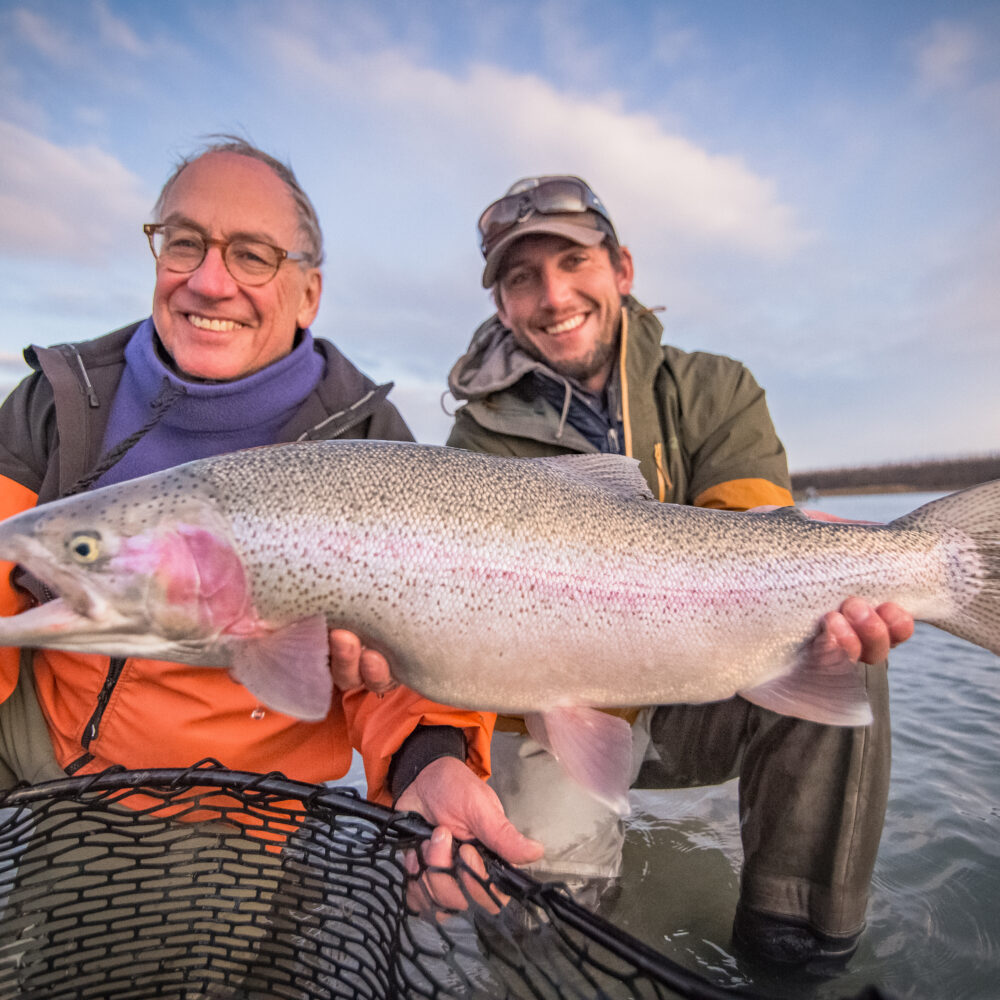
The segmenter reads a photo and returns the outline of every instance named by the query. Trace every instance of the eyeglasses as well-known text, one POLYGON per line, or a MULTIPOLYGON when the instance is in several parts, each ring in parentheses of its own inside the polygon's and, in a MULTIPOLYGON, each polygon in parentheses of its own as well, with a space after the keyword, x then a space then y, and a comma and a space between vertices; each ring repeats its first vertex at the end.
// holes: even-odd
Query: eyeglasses
POLYGON ((607 209, 586 183, 577 177, 567 176, 543 176, 520 180, 501 198, 490 205, 481 215, 478 224, 483 255, 487 255, 491 245, 514 227, 534 214, 572 214, 593 211, 606 221, 613 236, 614 227, 607 209))
POLYGON ((147 236, 151 250, 157 261, 169 270, 180 273, 189 273, 198 269, 204 260, 211 245, 219 247, 228 272, 237 282, 252 286, 264 285, 273 279, 284 262, 308 260, 308 254, 290 252, 268 243, 240 237, 229 240, 208 238, 200 231, 191 227, 166 224, 143 224, 143 231, 147 236))

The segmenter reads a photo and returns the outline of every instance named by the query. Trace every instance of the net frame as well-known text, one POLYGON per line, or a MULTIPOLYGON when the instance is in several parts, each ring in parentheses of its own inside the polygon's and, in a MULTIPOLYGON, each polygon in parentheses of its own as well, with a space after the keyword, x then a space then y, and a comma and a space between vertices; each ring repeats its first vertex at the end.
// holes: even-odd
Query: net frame
POLYGON ((757 997, 747 990, 717 987, 577 904, 562 885, 543 884, 476 844, 485 870, 470 865, 456 843, 453 870, 466 902, 451 912, 432 905, 425 890, 429 873, 418 846, 433 830, 419 815, 393 811, 361 798, 354 789, 301 783, 280 775, 232 771, 209 759, 187 769, 110 769, 0 793, 0 999, 51 1000, 245 998, 507 998, 691 998, 697 1000, 757 997))

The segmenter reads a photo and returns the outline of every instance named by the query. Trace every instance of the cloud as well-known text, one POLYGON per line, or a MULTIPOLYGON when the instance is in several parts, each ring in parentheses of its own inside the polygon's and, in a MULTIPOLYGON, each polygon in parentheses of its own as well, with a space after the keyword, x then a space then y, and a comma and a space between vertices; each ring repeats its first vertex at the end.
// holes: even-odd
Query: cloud
POLYGON ((607 43, 607 36, 598 29, 603 18, 614 18, 615 12, 609 4, 599 16, 594 10, 588 11, 583 3, 564 0, 544 0, 534 8, 535 24, 547 65, 547 71, 554 77, 583 84, 588 81, 613 78, 615 54, 607 43))
POLYGON ((923 89, 930 91, 950 90, 965 85, 972 75, 980 48, 977 33, 969 26, 953 22, 938 21, 917 39, 913 46, 913 59, 919 82, 923 89))
POLYGON ((68 259, 93 265, 104 263, 120 246, 134 244, 136 220, 149 212, 153 198, 143 190, 141 180, 113 157, 93 146, 63 148, 13 123, 0 121, 0 254, 68 259))
MULTIPOLYGON (((88 68, 94 54, 90 45, 81 45, 79 25, 74 25, 69 18, 48 18, 25 5, 9 10, 7 21, 11 38, 15 39, 18 45, 30 48, 50 63, 62 68, 88 68)), ((114 15, 102 0, 88 5, 79 5, 78 12, 87 20, 91 20, 97 33, 89 42, 96 44, 105 60, 110 53, 117 52, 136 57, 148 55, 148 48, 126 22, 114 15)))
POLYGON ((97 2, 93 8, 98 31, 98 36, 101 44, 121 51, 133 56, 141 58, 149 54, 150 48, 132 29, 124 20, 116 17, 109 9, 105 2, 97 2))
POLYGON ((61 28, 34 10, 22 6, 9 11, 9 21, 11 28, 11 38, 16 38, 19 43, 33 49, 48 60, 59 64, 76 63, 72 37, 69 32, 61 28))
POLYGON ((773 182, 750 169, 739 157, 710 151, 682 136, 666 132, 653 115, 627 110, 618 95, 582 96, 563 92, 539 77, 477 62, 459 75, 422 65, 398 49, 362 52, 325 44, 327 40, 274 28, 268 32, 267 50, 286 65, 312 94, 325 94, 327 100, 369 105, 372 113, 391 121, 396 145, 427 165, 458 148, 466 151, 461 169, 474 177, 479 162, 482 174, 505 176, 508 184, 527 163, 537 164, 538 172, 574 172, 590 178, 619 220, 629 220, 629 232, 653 228, 661 240, 735 250, 752 256, 785 257, 801 247, 811 236, 799 224, 792 208, 780 200, 773 182))
POLYGON ((919 288, 915 296, 916 312, 913 323, 926 347, 951 358, 964 357, 971 362, 970 372, 980 377, 984 370, 996 371, 990 357, 1000 361, 1000 340, 996 337, 1000 324, 1000 300, 996 293, 997 266, 1000 261, 1000 222, 992 213, 985 213, 981 229, 964 233, 964 239, 954 247, 947 248, 938 259, 933 259, 920 276, 919 288))
POLYGON ((420 379, 404 374, 393 377, 394 386, 389 399, 399 410, 414 436, 419 442, 433 444, 444 444, 451 428, 455 403, 449 396, 442 402, 446 387, 441 379, 420 379))

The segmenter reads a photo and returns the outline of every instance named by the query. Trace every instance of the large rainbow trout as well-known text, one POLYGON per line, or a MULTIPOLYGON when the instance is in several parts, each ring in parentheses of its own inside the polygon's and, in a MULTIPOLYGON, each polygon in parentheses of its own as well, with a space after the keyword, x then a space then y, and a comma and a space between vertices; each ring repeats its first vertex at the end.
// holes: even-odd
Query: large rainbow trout
POLYGON ((811 521, 790 508, 771 514, 730 513, 655 503, 631 458, 602 455, 519 460, 407 443, 346 441, 282 445, 218 456, 38 507, 0 523, 0 557, 20 563, 60 597, 0 622, 0 644, 132 655, 227 668, 268 706, 305 719, 324 718, 332 696, 326 629, 348 627, 386 655, 397 679, 432 699, 456 706, 527 714, 530 726, 579 781, 621 807, 630 750, 627 725, 590 707, 713 701, 739 695, 782 713, 838 725, 866 724, 871 718, 859 670, 840 653, 817 660, 812 639, 822 616, 850 596, 900 603, 917 618, 1000 653, 1000 480, 934 501, 885 526, 811 521))

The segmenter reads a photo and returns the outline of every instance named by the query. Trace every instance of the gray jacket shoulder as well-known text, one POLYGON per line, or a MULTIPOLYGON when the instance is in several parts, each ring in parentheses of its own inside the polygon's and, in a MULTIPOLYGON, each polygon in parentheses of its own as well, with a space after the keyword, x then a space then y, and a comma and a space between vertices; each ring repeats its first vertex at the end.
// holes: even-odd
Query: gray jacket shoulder
POLYGON ((141 320, 93 340, 42 347, 32 344, 23 353, 33 372, 18 385, 0 408, 0 472, 46 499, 56 498, 65 486, 79 479, 98 455, 110 409, 124 366, 124 348, 141 320))
POLYGON ((294 419, 284 430, 285 440, 306 440, 329 439, 341 437, 412 441, 413 436, 398 410, 387 398, 393 387, 393 383, 377 384, 350 362, 334 344, 317 337, 314 342, 317 351, 324 357, 326 368, 324 377, 311 397, 307 399, 294 419))

